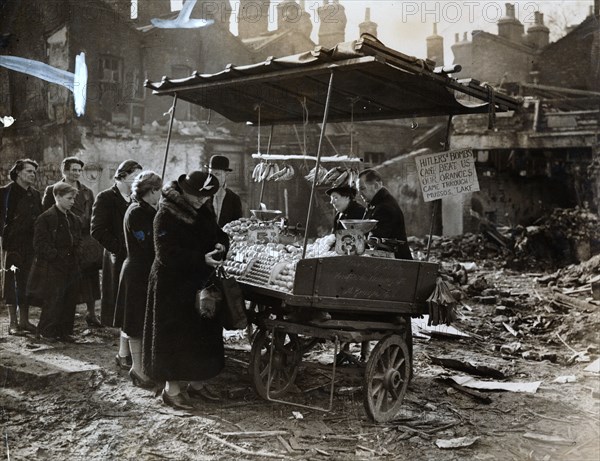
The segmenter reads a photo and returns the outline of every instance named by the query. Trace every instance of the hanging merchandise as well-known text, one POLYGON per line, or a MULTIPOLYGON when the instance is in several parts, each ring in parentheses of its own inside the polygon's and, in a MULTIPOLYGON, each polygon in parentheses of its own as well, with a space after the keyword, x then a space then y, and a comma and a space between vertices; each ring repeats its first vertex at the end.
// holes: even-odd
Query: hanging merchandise
POLYGON ((317 173, 317 169, 315 165, 305 177, 306 181, 313 182, 315 177, 315 174, 317 174, 317 185, 318 184, 322 183, 323 179, 326 175, 327 173, 327 169, 322 166, 319 166, 318 173, 317 173))
POLYGON ((290 180, 295 176, 295 172, 292 166, 288 164, 284 164, 281 168, 278 168, 278 171, 271 173, 267 179, 267 181, 286 181, 290 180))
POLYGON ((358 178, 358 170, 354 168, 335 167, 328 172, 320 184, 327 185, 331 185, 334 187, 338 187, 342 185, 347 184, 353 186, 358 178))

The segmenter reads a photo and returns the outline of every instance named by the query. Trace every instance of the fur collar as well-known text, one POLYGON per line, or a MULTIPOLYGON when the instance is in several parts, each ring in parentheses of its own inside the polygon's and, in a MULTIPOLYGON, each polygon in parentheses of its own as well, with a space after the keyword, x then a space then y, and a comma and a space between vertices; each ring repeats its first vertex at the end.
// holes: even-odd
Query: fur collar
POLYGON ((193 224, 196 220, 198 216, 197 212, 184 198, 180 189, 175 181, 174 181, 165 185, 162 190, 162 196, 160 202, 160 209, 163 209, 171 214, 178 219, 188 224, 193 224))

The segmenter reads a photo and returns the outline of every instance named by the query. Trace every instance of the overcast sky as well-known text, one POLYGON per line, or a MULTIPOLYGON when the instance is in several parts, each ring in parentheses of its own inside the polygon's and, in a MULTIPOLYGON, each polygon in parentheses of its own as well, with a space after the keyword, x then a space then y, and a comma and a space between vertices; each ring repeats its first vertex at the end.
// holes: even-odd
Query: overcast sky
MULTIPOLYGON (((358 24, 364 20, 366 7, 371 8, 371 20, 378 24, 378 37, 385 45, 407 54, 426 58, 426 45, 425 38, 432 33, 433 23, 438 22, 438 34, 445 38, 445 64, 452 64, 452 57, 450 46, 455 42, 455 33, 459 33, 462 40, 463 32, 467 32, 470 40, 472 30, 482 30, 497 34, 497 22, 505 13, 505 1, 435 1, 341 0, 340 3, 345 7, 348 20, 346 31, 346 41, 358 38, 358 24)), ((534 11, 541 11, 545 16, 545 24, 551 29, 551 42, 564 35, 564 26, 580 23, 589 13, 593 0, 555 0, 553 1, 514 1, 516 16, 524 25, 526 29, 533 23, 534 11)), ((317 19, 317 8, 323 4, 322 0, 306 0, 306 8, 313 18, 314 23, 317 19)), ((312 40, 318 42, 318 24, 314 25, 312 40)), ((232 33, 237 34, 236 14, 232 18, 232 33)), ((235 13, 239 10, 239 0, 230 0, 235 13)), ((172 0, 173 10, 180 9, 181 0, 172 0)), ((274 29, 276 25, 275 21, 270 19, 270 29, 274 29)), ((272 5, 280 0, 271 0, 272 5)))

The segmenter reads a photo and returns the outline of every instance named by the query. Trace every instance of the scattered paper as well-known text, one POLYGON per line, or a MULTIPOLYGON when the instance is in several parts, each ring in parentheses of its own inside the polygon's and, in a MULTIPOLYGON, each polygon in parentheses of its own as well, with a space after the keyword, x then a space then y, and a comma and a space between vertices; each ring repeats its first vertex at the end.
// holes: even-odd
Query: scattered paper
POLYGON ((461 262, 463 263, 458 263, 468 272, 472 272, 478 269, 478 267, 476 263, 474 262, 461 262))
POLYGON ((566 439, 562 437, 535 433, 528 433, 523 434, 523 437, 532 440, 562 445, 574 445, 576 442, 573 440, 566 439))
POLYGON ((560 376, 556 378, 553 382, 556 383, 563 384, 567 383, 576 382, 577 380, 576 376, 572 375, 567 375, 565 376, 560 376))
POLYGON ((11 116, 3 116, 5 117, 0 117, 0 121, 4 126, 6 128, 12 125, 15 121, 15 119, 11 116))
POLYGON ((600 373, 600 359, 597 359, 585 368, 584 371, 589 372, 596 373, 600 373))
POLYGON ((459 437, 461 438, 447 439, 437 439, 435 443, 437 447, 444 449, 462 448, 472 446, 480 437, 459 437))
POLYGON ((426 325, 428 324, 429 316, 424 314, 423 318, 413 318, 412 321, 413 331, 417 331, 426 334, 436 334, 449 336, 456 337, 470 337, 470 335, 461 331, 454 327, 446 325, 430 326, 426 325))
POLYGON ((292 414, 295 419, 303 419, 303 417, 302 413, 301 413, 297 411, 292 411, 292 414))
POLYGON ((509 382, 485 381, 477 380, 469 376, 452 376, 451 379, 458 384, 470 388, 484 390, 503 390, 512 392, 535 393, 543 381, 529 382, 509 382))

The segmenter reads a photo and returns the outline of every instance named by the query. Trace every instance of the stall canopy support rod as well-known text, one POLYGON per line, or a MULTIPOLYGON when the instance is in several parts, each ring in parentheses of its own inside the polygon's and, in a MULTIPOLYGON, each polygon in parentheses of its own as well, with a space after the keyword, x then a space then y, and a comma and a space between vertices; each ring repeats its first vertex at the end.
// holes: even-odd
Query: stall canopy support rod
POLYGON ((321 154, 321 150, 325 133, 333 85, 333 80, 334 74, 332 70, 330 76, 326 100, 321 131, 318 146, 316 158, 315 173, 312 186, 306 223, 305 228, 305 232, 303 245, 302 258, 303 260, 305 258, 307 246, 309 226, 312 214, 315 191, 318 179, 318 173, 320 166, 321 154))
MULTIPOLYGON (((269 135, 267 148, 266 155, 269 155, 272 142, 274 127, 273 123, 271 126, 269 135)), ((258 209, 262 209, 261 208, 260 204, 262 204, 263 200, 266 178, 262 181, 258 209)))
POLYGON ((166 167, 167 162, 170 143, 172 133, 172 129, 178 97, 177 92, 174 95, 173 103, 169 111, 170 113, 170 119, 167 137, 167 141, 166 146, 163 163, 162 173, 161 177, 162 177, 164 182, 165 177, 166 167))
MULTIPOLYGON (((427 246, 425 262, 429 260, 430 250, 431 245, 436 212, 439 207, 441 210, 441 199, 433 201, 432 208, 432 212, 430 228, 429 237, 427 246)), ((448 152, 449 148, 449 144, 450 132, 452 120, 452 115, 449 115, 447 123, 446 135, 443 150, 448 152)))

